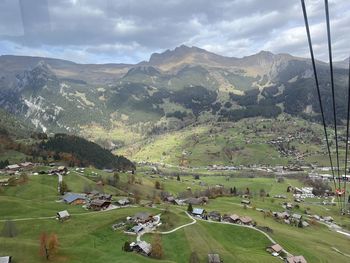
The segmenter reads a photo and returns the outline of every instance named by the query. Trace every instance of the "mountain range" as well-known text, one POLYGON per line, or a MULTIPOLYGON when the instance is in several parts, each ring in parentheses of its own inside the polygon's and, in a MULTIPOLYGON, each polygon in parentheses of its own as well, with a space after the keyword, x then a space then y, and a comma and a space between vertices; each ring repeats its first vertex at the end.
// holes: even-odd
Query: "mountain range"
MULTIPOLYGON (((276 54, 266 51, 240 58, 221 56, 196 47, 189 47, 183 45, 172 50, 152 54, 149 60, 134 64, 80 64, 69 61, 51 58, 5 55, 0 56, 0 107, 37 129, 48 133, 59 132, 82 134, 96 140, 98 131, 133 134, 133 139, 150 134, 156 134, 184 127, 196 123, 211 121, 236 121, 243 118, 259 116, 268 117, 275 117, 283 112, 316 121, 321 117, 310 59, 297 57, 287 54, 276 54)), ((337 111, 340 121, 345 118, 348 70, 346 60, 334 63, 337 111)), ((317 61, 317 65, 326 112, 326 117, 329 122, 332 118, 329 67, 327 63, 317 61)), ((124 143, 122 139, 113 143, 124 143)))

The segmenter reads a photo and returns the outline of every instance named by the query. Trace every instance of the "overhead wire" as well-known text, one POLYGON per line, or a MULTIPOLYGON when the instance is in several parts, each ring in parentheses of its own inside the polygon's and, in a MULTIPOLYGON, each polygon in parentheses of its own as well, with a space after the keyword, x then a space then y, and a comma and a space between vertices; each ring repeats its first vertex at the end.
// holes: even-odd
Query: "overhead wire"
MULTIPOLYGON (((301 0, 302 7, 304 19, 306 30, 311 58, 312 66, 314 74, 315 81, 320 108, 323 127, 324 133, 325 136, 327 149, 330 162, 333 181, 335 189, 336 191, 336 185, 335 176, 332 157, 331 154, 330 146, 329 141, 326 124, 321 96, 320 87, 318 77, 315 60, 310 31, 307 13, 304 0, 301 0)), ((339 198, 337 194, 336 195, 339 203, 339 198)))
POLYGON ((347 116, 346 141, 345 158, 344 177, 343 179, 344 183, 344 208, 346 209, 348 201, 346 198, 347 175, 347 171, 348 167, 347 168, 348 160, 348 156, 349 138, 349 128, 350 120, 349 122, 350 116, 350 55, 349 58, 349 69, 348 88, 348 102, 347 107, 348 105, 347 112, 347 116))

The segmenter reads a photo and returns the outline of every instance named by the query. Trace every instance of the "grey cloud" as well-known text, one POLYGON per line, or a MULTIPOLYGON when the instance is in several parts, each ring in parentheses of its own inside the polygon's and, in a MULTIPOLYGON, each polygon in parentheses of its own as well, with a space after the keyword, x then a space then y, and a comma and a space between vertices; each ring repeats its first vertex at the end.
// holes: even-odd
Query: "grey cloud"
MULTIPOLYGON (((152 52, 160 51, 177 46, 183 43, 205 48, 223 55, 238 56, 248 55, 257 52, 262 49, 266 49, 276 52, 286 52, 298 55, 307 55, 305 32, 299 29, 304 27, 299 0, 278 1, 274 0, 220 0, 216 1, 206 0, 102 0, 98 1, 92 0, 31 0, 37 3, 29 9, 29 0, 14 1, 10 0, 0 0, 0 47, 3 40, 34 51, 41 49, 46 49, 44 53, 53 53, 54 57, 65 56, 64 50, 77 51, 80 57, 84 57, 84 62, 91 55, 93 62, 98 62, 99 55, 102 62, 120 62, 116 59, 122 59, 128 61, 147 58, 152 52), (26 27, 21 29, 22 19, 26 27), (22 13, 19 11, 22 2, 22 13), (44 10, 48 5, 48 13, 44 10)), ((346 44, 349 40, 349 26, 350 4, 348 0, 330 1, 332 22, 334 22, 333 39, 336 57, 345 57, 349 51, 346 44)), ((306 1, 311 23, 316 31, 313 37, 316 48, 322 59, 327 59, 321 51, 324 46, 324 36, 321 29, 324 22, 324 8, 322 0, 311 0, 306 1)))

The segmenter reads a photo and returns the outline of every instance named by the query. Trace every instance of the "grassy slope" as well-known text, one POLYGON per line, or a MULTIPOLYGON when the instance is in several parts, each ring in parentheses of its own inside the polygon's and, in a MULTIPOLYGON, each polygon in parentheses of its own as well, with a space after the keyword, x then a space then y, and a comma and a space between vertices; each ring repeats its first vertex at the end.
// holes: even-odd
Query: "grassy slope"
POLYGON ((295 157, 284 157, 280 155, 276 148, 266 142, 279 137, 286 138, 290 135, 301 135, 299 139, 293 141, 290 145, 295 147, 299 152, 304 153, 308 152, 312 155, 305 158, 305 162, 317 162, 322 165, 328 165, 327 157, 322 146, 311 141, 311 137, 323 139, 323 135, 320 126, 303 120, 286 116, 281 116, 277 120, 256 118, 242 120, 236 123, 214 123, 204 124, 193 127, 188 127, 181 130, 167 133, 163 135, 153 137, 138 143, 119 149, 117 153, 125 155, 132 159, 139 161, 146 161, 159 162, 176 165, 180 164, 182 154, 186 152, 185 158, 190 166, 206 166, 210 164, 244 164, 242 165, 255 164, 283 165, 295 160, 295 157), (225 152, 225 148, 233 149, 232 157, 228 156, 225 152))
MULTIPOLYGON (((159 210, 147 208, 128 208, 99 213, 89 213, 78 206, 71 206, 56 202, 57 198, 56 191, 57 177, 44 176, 32 176, 27 184, 6 188, 1 194, 0 211, 7 211, 1 214, 1 219, 30 217, 53 216, 59 210, 67 209, 72 215, 72 219, 62 224, 53 219, 37 219, 15 222, 19 235, 13 239, 0 237, 1 246, 0 253, 14 255, 16 262, 42 262, 38 254, 39 246, 38 240, 41 232, 55 233, 59 236, 60 252, 51 262, 103 262, 109 262, 117 260, 124 262, 155 262, 155 260, 145 258, 133 253, 125 253, 120 250, 126 240, 134 241, 134 237, 130 237, 120 232, 114 232, 109 228, 113 223, 137 212, 147 210, 154 213, 159 213, 159 210)), ((201 223, 163 237, 165 255, 165 259, 158 262, 187 262, 191 250, 197 251, 203 260, 207 253, 213 250, 220 252, 226 260, 247 258, 249 262, 257 262, 254 257, 261 254, 261 260, 268 262, 271 258, 262 250, 268 242, 266 238, 255 232, 245 236, 240 228, 230 227, 230 235, 227 234, 228 226, 213 226, 201 223), (173 246, 179 248, 174 251, 173 246), (242 237, 237 240, 235 236, 242 237)), ((174 208, 170 208, 173 215, 172 227, 191 222, 182 211, 174 208)), ((85 181, 89 179, 72 174, 66 177, 67 183, 75 190, 82 188, 85 181)), ((0 221, 0 230, 4 223, 0 221)))

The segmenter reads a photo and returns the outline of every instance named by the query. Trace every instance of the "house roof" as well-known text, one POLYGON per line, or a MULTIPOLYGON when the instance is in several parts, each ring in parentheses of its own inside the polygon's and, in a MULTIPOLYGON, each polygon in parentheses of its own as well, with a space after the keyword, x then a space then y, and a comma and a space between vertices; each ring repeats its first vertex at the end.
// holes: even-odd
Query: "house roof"
POLYGON ((222 215, 218 212, 216 211, 212 211, 208 213, 208 216, 219 217, 222 215))
POLYGON ((124 205, 130 203, 130 201, 129 200, 125 198, 126 199, 121 199, 117 201, 119 203, 117 204, 124 205))
POLYGON ((269 247, 274 251, 278 253, 282 251, 283 249, 279 244, 275 244, 269 247))
POLYGON ((287 262, 290 263, 307 263, 306 259, 302 256, 301 255, 299 256, 292 256, 287 258, 287 262))
POLYGON ((221 263, 219 254, 208 254, 208 262, 211 263, 221 263))
POLYGON ((138 212, 140 213, 136 213, 133 218, 134 219, 146 220, 150 217, 150 213, 146 212, 138 212))
POLYGON ((201 215, 204 213, 204 209, 200 208, 194 208, 192 212, 192 214, 201 215))
POLYGON ((96 206, 102 207, 102 206, 106 204, 110 204, 110 201, 99 199, 95 199, 91 201, 91 205, 96 206))
POLYGON ((247 216, 244 216, 240 218, 240 221, 243 223, 249 223, 253 220, 251 218, 247 216))
POLYGON ((301 215, 297 214, 293 214, 292 217, 296 219, 300 219, 303 217, 301 215))
POLYGON ((133 232, 137 233, 141 231, 142 229, 143 231, 143 226, 141 225, 137 225, 132 228, 133 232))
POLYGON ((152 248, 151 244, 150 244, 145 241, 141 241, 137 243, 137 245, 144 253, 148 255, 149 254, 151 253, 152 249, 152 248))
POLYGON ((9 256, 2 256, 4 257, 0 257, 0 263, 9 263, 11 259, 11 257, 9 256))
POLYGON ((65 211, 61 211, 56 214, 61 218, 65 218, 70 216, 67 210, 63 210, 65 211))
POLYGON ((25 167, 27 167, 33 165, 33 163, 29 162, 24 162, 20 164, 20 166, 25 167))
POLYGON ((231 218, 234 222, 235 221, 239 219, 239 216, 235 214, 234 214, 230 216, 230 220, 231 218))
POLYGON ((85 199, 85 196, 81 194, 69 193, 67 193, 67 194, 63 196, 63 200, 67 203, 71 203, 77 200, 81 199, 85 199))
POLYGON ((20 168, 20 166, 16 164, 12 164, 14 165, 9 165, 5 168, 10 169, 16 169, 20 168))

